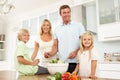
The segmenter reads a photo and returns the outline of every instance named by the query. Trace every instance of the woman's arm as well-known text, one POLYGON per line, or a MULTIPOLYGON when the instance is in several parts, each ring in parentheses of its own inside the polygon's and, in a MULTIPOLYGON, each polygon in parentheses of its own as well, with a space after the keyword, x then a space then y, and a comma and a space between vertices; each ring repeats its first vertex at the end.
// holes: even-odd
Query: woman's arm
POLYGON ((35 40, 35 45, 33 53, 31 57, 32 60, 34 60, 37 55, 39 47, 39 42, 38 44, 35 40))
POLYGON ((50 52, 45 52, 44 54, 45 58, 48 58, 56 54, 58 50, 58 40, 56 39, 55 38, 54 43, 52 47, 52 51, 50 52))

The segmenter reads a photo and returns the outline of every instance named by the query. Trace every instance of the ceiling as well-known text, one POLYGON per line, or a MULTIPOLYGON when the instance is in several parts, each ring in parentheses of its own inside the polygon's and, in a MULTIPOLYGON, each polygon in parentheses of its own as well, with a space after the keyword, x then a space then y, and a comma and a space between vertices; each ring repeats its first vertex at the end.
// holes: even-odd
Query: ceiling
POLYGON ((33 10, 40 8, 42 8, 48 5, 48 6, 61 0, 14 0, 13 4, 15 5, 15 9, 16 13, 23 13, 27 11, 27 12, 33 10))
POLYGON ((15 7, 16 8, 12 10, 9 14, 5 15, 0 15, 0 17, 1 19, 6 17, 7 15, 7 17, 10 16, 14 16, 18 15, 23 14, 26 12, 31 12, 29 11, 40 9, 53 4, 58 2, 59 1, 63 1, 61 0, 9 0, 15 7))

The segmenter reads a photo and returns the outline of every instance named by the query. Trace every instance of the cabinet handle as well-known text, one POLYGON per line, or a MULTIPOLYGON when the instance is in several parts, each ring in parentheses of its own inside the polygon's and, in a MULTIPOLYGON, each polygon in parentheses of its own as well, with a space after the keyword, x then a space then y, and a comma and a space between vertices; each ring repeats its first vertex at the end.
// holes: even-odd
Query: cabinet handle
POLYGON ((104 37, 104 39, 115 38, 120 38, 120 36, 113 36, 109 37, 104 37))

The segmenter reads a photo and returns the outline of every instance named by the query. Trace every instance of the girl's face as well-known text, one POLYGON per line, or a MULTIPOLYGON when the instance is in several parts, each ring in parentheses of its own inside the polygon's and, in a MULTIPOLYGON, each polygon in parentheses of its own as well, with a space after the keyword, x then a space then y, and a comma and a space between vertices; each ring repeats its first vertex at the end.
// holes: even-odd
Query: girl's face
POLYGON ((20 36, 20 40, 24 42, 24 43, 28 42, 30 36, 29 33, 26 32, 24 33, 20 36))
POLYGON ((46 21, 43 25, 42 28, 43 33, 47 33, 50 32, 50 26, 49 22, 46 21))
POLYGON ((85 48, 89 48, 92 44, 92 37, 89 35, 85 35, 84 34, 82 43, 85 48))

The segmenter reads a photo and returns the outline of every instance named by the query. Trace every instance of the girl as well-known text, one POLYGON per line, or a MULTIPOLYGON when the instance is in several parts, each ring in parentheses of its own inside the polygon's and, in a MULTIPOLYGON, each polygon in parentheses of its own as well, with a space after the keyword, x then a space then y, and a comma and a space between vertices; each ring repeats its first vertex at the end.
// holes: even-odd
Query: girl
POLYGON ((29 31, 26 29, 20 29, 18 33, 18 37, 19 43, 17 46, 15 53, 15 65, 16 69, 19 73, 19 75, 35 75, 40 74, 45 72, 42 71, 49 71, 47 69, 39 66, 38 67, 39 59, 32 60, 29 56, 29 50, 27 46, 26 45, 26 44, 29 40, 30 34, 29 36, 29 31))
POLYGON ((80 49, 81 50, 79 50, 77 55, 78 59, 78 63, 74 71, 73 70, 73 74, 76 74, 78 71, 79 69, 79 72, 80 76, 85 77, 96 78, 96 73, 97 61, 98 59, 96 49, 95 51, 94 46, 93 42, 94 42, 92 33, 88 32, 84 33, 80 38, 81 42, 80 49))
POLYGON ((46 63, 50 62, 50 60, 58 58, 57 57, 57 55, 54 56, 50 58, 45 58, 44 56, 44 52, 46 52, 51 51, 53 43, 52 29, 50 21, 48 19, 44 19, 44 20, 41 26, 39 35, 37 37, 35 41, 35 45, 34 50, 32 57, 32 59, 33 61, 36 57, 39 50, 41 54, 40 53, 41 59, 41 64, 40 65, 44 67, 46 67, 46 63))

